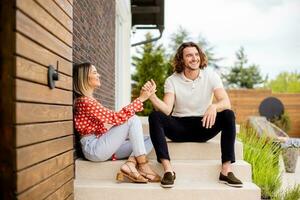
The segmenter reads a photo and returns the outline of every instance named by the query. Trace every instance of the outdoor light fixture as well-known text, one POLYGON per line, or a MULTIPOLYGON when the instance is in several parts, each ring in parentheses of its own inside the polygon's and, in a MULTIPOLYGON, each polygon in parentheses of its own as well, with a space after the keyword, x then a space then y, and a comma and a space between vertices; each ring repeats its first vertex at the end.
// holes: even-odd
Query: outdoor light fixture
POLYGON ((57 65, 57 69, 56 71, 52 65, 49 65, 48 70, 48 85, 50 89, 54 89, 55 87, 55 81, 58 81, 59 80, 58 69, 58 63, 57 65))

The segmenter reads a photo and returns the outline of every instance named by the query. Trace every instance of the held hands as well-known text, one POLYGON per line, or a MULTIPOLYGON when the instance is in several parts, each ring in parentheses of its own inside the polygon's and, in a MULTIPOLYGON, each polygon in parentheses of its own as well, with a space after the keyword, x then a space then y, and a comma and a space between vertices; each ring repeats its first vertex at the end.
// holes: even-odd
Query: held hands
POLYGON ((145 101, 157 91, 156 89, 156 85, 154 81, 153 80, 152 78, 151 80, 146 82, 143 86, 140 92, 140 94, 139 99, 143 102, 145 101))
POLYGON ((215 121, 217 113, 217 109, 216 105, 212 104, 208 107, 208 108, 204 114, 202 121, 202 123, 203 127, 207 128, 211 128, 215 123, 215 121))

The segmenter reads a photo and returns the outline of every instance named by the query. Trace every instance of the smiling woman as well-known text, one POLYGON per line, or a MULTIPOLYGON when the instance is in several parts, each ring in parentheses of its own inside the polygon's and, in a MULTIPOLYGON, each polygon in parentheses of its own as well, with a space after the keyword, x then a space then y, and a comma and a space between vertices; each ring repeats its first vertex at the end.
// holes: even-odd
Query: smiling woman
POLYGON ((82 152, 85 158, 91 161, 102 161, 129 158, 122 166, 117 175, 117 181, 123 181, 126 179, 131 182, 139 183, 156 182, 160 181, 160 177, 149 167, 146 156, 153 148, 150 138, 143 136, 141 120, 134 114, 143 110, 143 103, 157 90, 150 88, 151 91, 141 91, 140 96, 131 103, 123 108, 118 112, 113 111, 106 108, 93 97, 94 90, 101 85, 100 80, 100 76, 95 66, 90 63, 83 63, 74 66, 73 74, 75 98, 74 109, 74 121, 75 127, 79 134, 82 152))
POLYGON ((100 87, 101 83, 100 82, 100 75, 97 71, 96 67, 93 64, 90 68, 88 76, 88 80, 89 84, 93 89, 97 87, 100 87))
POLYGON ((74 77, 77 77, 74 82, 74 92, 75 98, 83 96, 93 97, 93 92, 96 88, 101 86, 100 77, 101 77, 97 70, 95 66, 88 62, 77 65, 81 67, 79 67, 75 66, 74 75, 74 77))

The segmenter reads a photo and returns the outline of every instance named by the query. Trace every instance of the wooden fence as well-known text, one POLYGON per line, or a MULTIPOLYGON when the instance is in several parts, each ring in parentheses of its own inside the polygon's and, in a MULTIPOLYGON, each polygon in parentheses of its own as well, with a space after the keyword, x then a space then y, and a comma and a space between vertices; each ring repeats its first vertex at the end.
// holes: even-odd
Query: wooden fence
POLYGON ((228 94, 229 94, 233 110, 235 111, 238 123, 242 123, 246 122, 249 116, 259 116, 259 105, 265 98, 270 97, 275 97, 279 99, 283 103, 285 110, 291 118, 291 129, 288 134, 292 137, 300 137, 300 94, 280 94, 272 93, 271 90, 258 90, 241 89, 237 90, 227 90, 228 94))

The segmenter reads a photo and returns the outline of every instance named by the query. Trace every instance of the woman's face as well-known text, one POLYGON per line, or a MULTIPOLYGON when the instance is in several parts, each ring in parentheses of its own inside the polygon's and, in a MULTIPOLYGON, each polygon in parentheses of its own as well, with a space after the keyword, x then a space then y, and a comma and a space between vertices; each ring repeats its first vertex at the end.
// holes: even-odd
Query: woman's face
POLYGON ((94 89, 97 87, 100 87, 101 83, 100 82, 100 75, 97 71, 96 67, 93 65, 92 65, 89 70, 88 78, 88 82, 91 88, 94 89))

